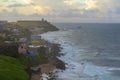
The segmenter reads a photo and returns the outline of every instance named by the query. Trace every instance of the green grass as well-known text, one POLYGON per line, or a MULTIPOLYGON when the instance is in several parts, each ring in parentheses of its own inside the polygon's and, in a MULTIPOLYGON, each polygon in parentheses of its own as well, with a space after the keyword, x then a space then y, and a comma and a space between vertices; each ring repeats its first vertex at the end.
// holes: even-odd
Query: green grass
POLYGON ((5 38, 0 36, 0 41, 4 41, 5 39, 5 38))
POLYGON ((31 27, 37 27, 42 29, 43 30, 39 33, 42 33, 50 31, 55 31, 60 30, 55 26, 50 23, 51 22, 43 21, 36 21, 32 20, 34 21, 23 21, 13 22, 9 23, 9 26, 14 27, 16 27, 20 29, 21 28, 22 29, 26 28, 29 29, 31 27))
POLYGON ((13 23, 10 24, 18 27, 24 27, 22 28, 28 27, 32 27, 30 26, 34 27, 33 26, 35 27, 44 28, 43 31, 44 32, 50 31, 54 31, 58 30, 56 27, 48 22, 36 21, 25 21, 21 22, 17 22, 13 23))
POLYGON ((0 80, 28 80, 29 77, 25 70, 25 66, 20 63, 19 61, 14 58, 5 56, 0 56, 0 80))
POLYGON ((29 26, 27 27, 31 26, 35 26, 44 25, 44 23, 40 22, 36 22, 32 21, 34 22, 31 21, 29 22, 18 22, 17 24, 20 26, 29 26))
POLYGON ((43 56, 40 56, 38 55, 33 58, 29 55, 28 54, 26 55, 20 55, 19 60, 21 63, 22 64, 26 66, 26 67, 30 67, 37 66, 40 64, 42 64, 47 63, 47 59, 43 56))

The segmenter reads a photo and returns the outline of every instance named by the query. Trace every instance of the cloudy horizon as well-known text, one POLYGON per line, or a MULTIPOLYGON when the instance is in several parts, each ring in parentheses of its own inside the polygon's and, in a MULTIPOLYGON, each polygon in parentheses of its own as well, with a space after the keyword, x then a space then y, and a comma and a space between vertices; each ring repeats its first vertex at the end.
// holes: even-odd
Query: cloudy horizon
POLYGON ((119 6, 120 0, 50 0, 52 1, 48 0, 1 0, 0 3, 0 16, 1 16, 0 20, 16 21, 17 20, 40 20, 41 18, 45 18, 47 20, 51 22, 114 22, 119 23, 120 21, 120 4, 119 6))

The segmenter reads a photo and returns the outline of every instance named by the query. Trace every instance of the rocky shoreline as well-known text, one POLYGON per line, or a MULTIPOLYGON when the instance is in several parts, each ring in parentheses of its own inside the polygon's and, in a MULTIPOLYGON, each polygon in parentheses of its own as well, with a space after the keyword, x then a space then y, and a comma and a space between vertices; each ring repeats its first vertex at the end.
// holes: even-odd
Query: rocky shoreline
POLYGON ((50 23, 45 20, 41 20, 43 21, 25 21, 9 22, 11 23, 5 22, 4 25, 2 21, 0 25, 3 26, 1 27, 6 26, 2 31, 1 29, 0 36, 0 56, 3 55, 6 57, 8 56, 9 57, 14 58, 21 63, 21 65, 25 66, 26 72, 28 73, 29 79, 30 80, 52 80, 56 80, 56 77, 55 72, 58 70, 65 70, 65 63, 56 57, 63 55, 60 53, 61 49, 61 48, 59 44, 51 43, 45 40, 39 38, 41 37, 37 35, 40 34, 50 31, 55 31, 59 30, 59 29, 50 23), (47 76, 47 78, 45 79, 45 76, 47 76), (42 79, 43 77, 44 79, 42 79))
MULTIPOLYGON (((42 80, 43 76, 45 77, 44 74, 45 76, 46 74, 46 79, 48 75, 50 77, 46 80, 56 80, 56 76, 55 73, 59 70, 65 70, 65 63, 63 62, 59 59, 57 57, 62 55, 60 52, 61 49, 59 44, 49 43, 49 45, 51 48, 51 53, 48 53, 44 55, 46 57, 47 63, 39 65, 36 67, 32 68, 32 70, 36 70, 37 71, 32 71, 31 75, 31 79, 29 80, 42 80)), ((47 49, 46 51, 48 52, 47 49)))
MULTIPOLYGON (((60 57, 62 54, 61 52, 60 54, 62 47, 61 49, 60 44, 51 43, 43 39, 43 40, 45 43, 45 45, 44 43, 45 47, 43 46, 41 50, 38 50, 38 55, 36 56, 41 56, 46 60, 41 64, 38 63, 37 66, 33 67, 32 66, 29 70, 30 78, 30 80, 45 80, 43 78, 47 77, 46 78, 46 80, 57 80, 56 75, 55 73, 59 70, 65 70, 65 63, 56 57, 60 57)), ((47 31, 43 32, 44 33, 47 31)), ((58 30, 57 28, 56 30, 58 30)))

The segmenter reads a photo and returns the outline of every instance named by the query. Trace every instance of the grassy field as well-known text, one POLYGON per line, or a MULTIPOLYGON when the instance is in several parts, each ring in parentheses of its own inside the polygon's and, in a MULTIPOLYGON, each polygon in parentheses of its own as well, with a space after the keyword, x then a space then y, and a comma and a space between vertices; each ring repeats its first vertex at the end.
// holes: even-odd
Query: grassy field
POLYGON ((10 23, 11 26, 22 27, 23 28, 36 27, 43 28, 43 32, 51 31, 55 31, 59 29, 55 28, 57 27, 55 26, 50 23, 46 21, 17 21, 19 22, 14 22, 10 23))
POLYGON ((28 80, 29 77, 25 70, 25 66, 20 63, 19 61, 14 58, 6 56, 0 56, 0 80, 28 80))

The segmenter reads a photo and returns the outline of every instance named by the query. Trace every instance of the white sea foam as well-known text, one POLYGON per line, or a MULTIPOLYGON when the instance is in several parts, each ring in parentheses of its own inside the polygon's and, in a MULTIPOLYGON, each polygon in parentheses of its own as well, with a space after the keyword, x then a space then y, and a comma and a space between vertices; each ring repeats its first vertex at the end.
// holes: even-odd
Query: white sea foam
POLYGON ((61 31, 49 32, 41 35, 42 37, 43 38, 49 41, 54 43, 58 43, 62 45, 60 46, 64 48, 62 49, 64 50, 60 51, 66 55, 59 57, 60 59, 66 63, 66 70, 59 72, 58 72, 57 76, 58 74, 58 80, 107 80, 105 79, 96 79, 96 74, 98 78, 102 78, 100 76, 105 74, 107 73, 106 69, 107 71, 106 67, 99 67, 94 65, 90 63, 86 63, 88 62, 84 60, 83 62, 81 55, 82 56, 81 52, 82 53, 84 53, 84 49, 80 49, 73 44, 75 43, 72 43, 69 37, 73 34, 71 34, 72 32, 72 30, 68 31, 61 31))

